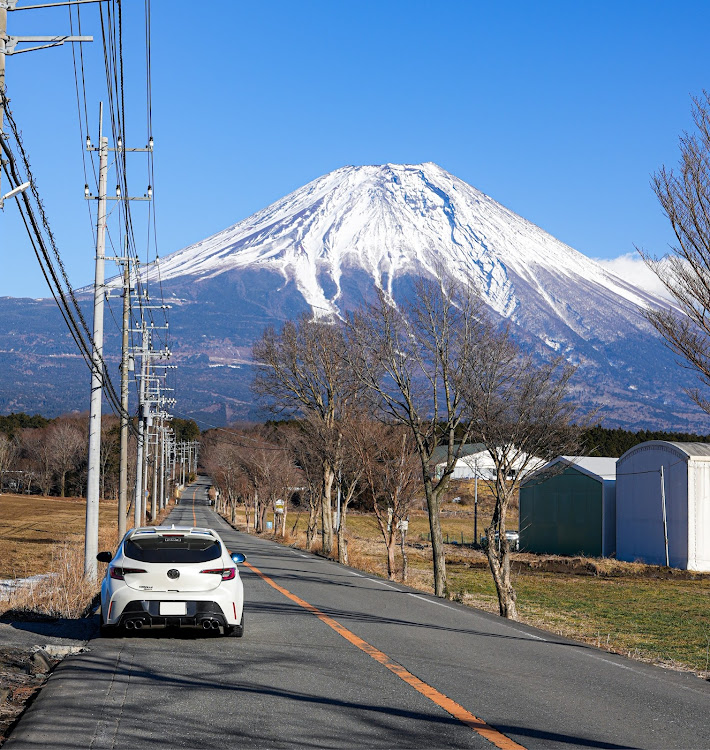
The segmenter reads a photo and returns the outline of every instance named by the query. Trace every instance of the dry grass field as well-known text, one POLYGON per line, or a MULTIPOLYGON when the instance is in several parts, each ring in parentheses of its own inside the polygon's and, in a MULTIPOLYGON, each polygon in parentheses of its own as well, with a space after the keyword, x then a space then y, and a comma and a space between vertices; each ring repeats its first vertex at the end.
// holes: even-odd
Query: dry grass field
MULTIPOLYGON (((75 498, 60 498, 22 495, 2 494, 0 498, 0 579, 22 578, 45 573, 49 570, 53 556, 63 543, 74 538, 83 537, 85 521, 85 500, 75 498)), ((116 526, 116 503, 102 502, 100 506, 100 527, 104 533, 110 533, 111 528, 116 526)))
MULTIPOLYGON (((41 580, 0 594, 0 615, 21 617, 39 615, 58 617, 78 617, 85 611, 98 591, 105 566, 99 563, 99 580, 90 584, 83 578, 84 552, 85 500, 78 498, 60 498, 20 495, 1 495, 0 500, 0 579, 26 578, 37 575, 44 576, 41 580)), ((114 551, 117 544, 117 506, 115 502, 101 501, 99 515, 99 549, 114 551)), ((165 509, 157 518, 158 524, 171 509, 165 509)))
MULTIPOLYGON (((39 580, 4 593, 0 599, 0 614, 24 617, 30 616, 77 617, 88 607, 98 590, 99 584, 86 582, 83 577, 84 552, 85 500, 78 498, 59 498, 28 495, 1 495, 0 500, 0 579, 21 579, 33 576, 44 576, 39 580)), ((100 508, 99 546, 103 549, 114 549, 116 545, 117 503, 102 502, 100 508)))

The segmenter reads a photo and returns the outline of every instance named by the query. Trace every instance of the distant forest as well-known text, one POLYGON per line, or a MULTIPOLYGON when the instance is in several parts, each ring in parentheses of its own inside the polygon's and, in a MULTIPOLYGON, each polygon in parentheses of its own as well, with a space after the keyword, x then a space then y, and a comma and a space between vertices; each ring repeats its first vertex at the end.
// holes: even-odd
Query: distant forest
MULTIPOLYGON (((634 446, 647 441, 660 440, 675 442, 691 442, 710 443, 710 435, 700 435, 692 433, 652 431, 643 430, 636 433, 618 428, 614 429, 595 427, 585 431, 583 435, 584 454, 592 456, 618 457, 634 446)), ((23 428, 44 428, 54 421, 38 415, 29 416, 23 413, 0 416, 0 433, 4 433, 11 438, 23 428)), ((177 441, 199 439, 200 431, 193 420, 174 419, 172 425, 176 433, 177 441)), ((276 426, 284 422, 271 420, 267 425, 276 426)))
POLYGON ((584 454, 593 456, 619 457, 632 447, 644 442, 658 440, 674 442, 691 442, 710 443, 710 437, 691 433, 650 431, 644 430, 637 432, 633 432, 621 429, 611 429, 600 427, 595 427, 585 431, 583 436, 584 454))

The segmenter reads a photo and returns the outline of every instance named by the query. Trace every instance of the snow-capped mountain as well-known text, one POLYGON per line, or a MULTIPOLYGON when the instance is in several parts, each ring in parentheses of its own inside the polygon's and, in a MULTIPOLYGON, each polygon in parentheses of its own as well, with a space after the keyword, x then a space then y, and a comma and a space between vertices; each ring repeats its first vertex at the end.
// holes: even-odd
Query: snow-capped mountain
POLYGON ((575 322, 566 302, 545 290, 553 277, 561 288, 586 281, 640 308, 656 300, 618 278, 594 262, 431 162, 419 165, 393 165, 344 167, 317 179, 252 216, 207 239, 162 259, 159 269, 163 282, 190 277, 203 282, 223 273, 240 269, 267 269, 278 273, 284 286, 292 282, 314 311, 343 312, 343 278, 356 268, 371 276, 373 283, 393 295, 396 278, 413 274, 436 274, 442 270, 454 276, 474 280, 493 310, 514 320, 521 315, 521 301, 528 293, 524 287, 533 288, 546 302, 552 312, 573 326, 575 322))
MULTIPOLYGON (((634 428, 671 428, 679 430, 710 430, 710 424, 684 396, 682 387, 692 384, 642 315, 647 306, 665 306, 669 303, 630 284, 433 163, 422 164, 345 167, 317 179, 248 218, 200 242, 172 254, 142 271, 155 291, 158 278, 167 301, 172 303, 170 326, 181 385, 178 395, 184 412, 205 415, 205 421, 220 423, 254 413, 249 387, 252 344, 267 324, 278 326, 303 311, 339 316, 371 297, 378 286, 398 303, 411 297, 414 277, 445 273, 475 282, 492 313, 509 322, 518 340, 541 355, 560 354, 578 366, 577 397, 586 408, 597 408, 604 424, 634 428)), ((5 337, 8 351, 18 340, 0 331, 0 355, 5 337)), ((0 373, 0 409, 5 408, 2 381, 0 373)))

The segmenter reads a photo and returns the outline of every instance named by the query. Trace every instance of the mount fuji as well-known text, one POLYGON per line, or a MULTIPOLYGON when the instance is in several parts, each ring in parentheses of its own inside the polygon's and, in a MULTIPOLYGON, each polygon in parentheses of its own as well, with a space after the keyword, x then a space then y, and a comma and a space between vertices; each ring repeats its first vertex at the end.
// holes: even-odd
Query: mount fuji
MULTIPOLYGON (((183 411, 219 424, 254 413, 249 394, 252 344, 267 324, 278 326, 303 311, 336 317, 372 298, 376 287, 386 291, 397 304, 411 297, 415 277, 444 273, 475 283, 492 315, 509 323, 520 344, 543 355, 561 355, 578 367, 576 397, 585 408, 596 408, 605 425, 639 429, 709 430, 710 424, 682 393, 683 386, 692 383, 643 316, 647 307, 667 307, 667 302, 628 283, 433 163, 344 167, 319 178, 251 216, 209 238, 172 254, 141 271, 151 290, 161 284, 165 301, 172 305, 170 319, 180 383, 178 395, 183 411)), ((4 385, 0 377, 0 409, 6 409, 4 385)), ((108 286, 120 286, 120 279, 113 279, 108 286)))

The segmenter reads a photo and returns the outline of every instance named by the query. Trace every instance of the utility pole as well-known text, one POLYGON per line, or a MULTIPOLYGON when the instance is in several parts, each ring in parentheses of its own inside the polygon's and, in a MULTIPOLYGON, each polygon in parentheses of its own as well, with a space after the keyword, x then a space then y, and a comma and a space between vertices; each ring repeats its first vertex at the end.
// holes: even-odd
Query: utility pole
POLYGON ((161 510, 166 507, 165 494, 165 450, 166 428, 163 423, 160 432, 160 489, 159 493, 160 505, 161 510))
POLYGON ((127 237, 126 240, 124 271, 123 296, 122 339, 121 378, 121 412, 120 445, 119 488, 118 523, 118 536, 121 540, 126 533, 127 519, 128 447, 129 429, 129 396, 128 381, 130 365, 129 342, 130 292, 130 264, 128 256, 127 237))
POLYGON ((85 537, 85 550, 84 573, 86 578, 92 581, 96 579, 97 567, 100 478, 100 458, 101 420, 103 385, 103 325, 106 211, 106 191, 108 167, 108 138, 103 135, 102 125, 103 113, 103 106, 101 102, 99 120, 99 173, 97 223, 97 234, 95 266, 93 338, 90 411, 89 422, 89 445, 85 537))
POLYGON ((145 402, 146 372, 148 341, 148 331, 144 320, 142 327, 141 372, 139 387, 138 428, 135 495, 134 506, 134 527, 140 527, 142 519, 143 493, 143 469, 145 402))
MULTIPOLYGON (((149 429, 152 424, 152 417, 151 406, 158 402, 152 391, 149 390, 151 359, 169 357, 171 352, 166 348, 161 350, 152 350, 152 334, 156 327, 151 324, 150 330, 143 320, 141 331, 142 335, 141 356, 141 370, 139 390, 139 411, 138 440, 136 470, 136 496, 134 514, 134 523, 136 527, 143 525, 147 510, 146 505, 146 497, 149 480, 147 469, 148 450, 150 445, 150 434, 149 429)), ((156 306, 156 309, 166 309, 167 305, 156 306)), ((142 305, 143 310, 152 308, 148 305, 142 305)), ((156 493, 154 485, 153 495, 156 493)))
POLYGON ((159 417, 154 424, 154 434, 153 471, 152 489, 151 498, 151 521, 155 522, 158 511, 158 445, 160 426, 159 417))

